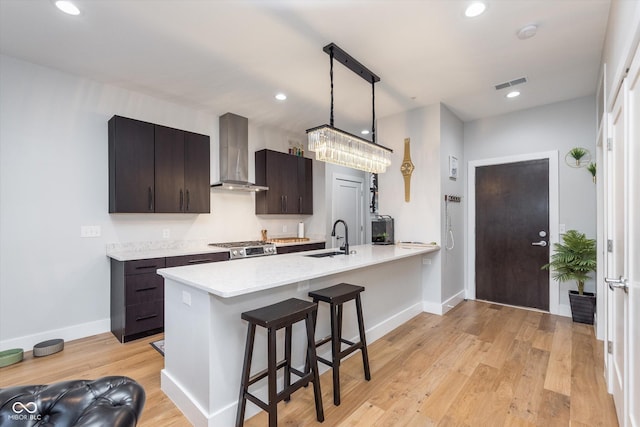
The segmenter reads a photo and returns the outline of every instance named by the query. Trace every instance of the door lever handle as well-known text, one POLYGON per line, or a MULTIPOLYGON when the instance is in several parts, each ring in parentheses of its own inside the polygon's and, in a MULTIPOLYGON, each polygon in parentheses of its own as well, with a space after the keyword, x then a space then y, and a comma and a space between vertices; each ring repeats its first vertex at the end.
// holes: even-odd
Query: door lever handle
POLYGON ((608 284, 609 288, 613 291, 617 288, 623 289, 625 293, 628 293, 628 288, 627 279, 621 276, 617 279, 614 279, 604 278, 605 282, 608 284))
POLYGON ((547 246, 547 242, 543 240, 542 240, 538 242, 532 242, 531 245, 536 246, 546 247, 547 246))

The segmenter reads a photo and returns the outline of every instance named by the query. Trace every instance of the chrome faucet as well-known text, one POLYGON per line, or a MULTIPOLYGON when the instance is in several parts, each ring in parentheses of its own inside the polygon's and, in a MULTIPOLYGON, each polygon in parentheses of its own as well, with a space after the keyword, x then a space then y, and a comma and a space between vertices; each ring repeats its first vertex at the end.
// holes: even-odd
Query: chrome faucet
POLYGON ((341 222, 344 226, 345 232, 345 241, 344 245, 340 247, 340 250, 344 250, 345 254, 345 255, 349 255, 349 247, 348 228, 347 223, 343 220, 339 219, 334 222, 331 234, 331 236, 335 237, 336 235, 336 231, 335 233, 336 225, 341 222))

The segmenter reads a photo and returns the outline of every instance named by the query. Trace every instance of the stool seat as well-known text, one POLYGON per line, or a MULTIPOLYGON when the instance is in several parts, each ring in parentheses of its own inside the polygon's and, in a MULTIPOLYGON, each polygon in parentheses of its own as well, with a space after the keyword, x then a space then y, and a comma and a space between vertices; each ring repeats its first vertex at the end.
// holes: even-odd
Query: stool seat
POLYGON ((339 304, 354 299, 357 295, 365 290, 365 287, 344 283, 340 283, 340 284, 310 292, 308 295, 316 301, 339 304))
MULTIPOLYGON (((330 304, 331 335, 314 342, 317 347, 331 342, 331 361, 317 356, 318 361, 332 368, 334 404, 340 406, 340 380, 339 369, 342 359, 359 349, 362 354, 364 373, 365 378, 368 382, 371 378, 366 341, 360 294, 366 289, 362 286, 345 283, 341 283, 336 285, 310 292, 309 295, 315 303, 321 301, 330 304), (343 304, 351 300, 355 301, 359 335, 360 342, 352 342, 342 337, 343 304), (347 344, 346 348, 342 350, 342 344, 347 344)), ((313 313, 314 331, 317 315, 317 311, 313 313)), ((305 366, 305 373, 309 368, 305 366)))
POLYGON ((292 324, 305 319, 306 316, 317 309, 317 304, 313 302, 302 300, 295 298, 291 298, 281 302, 250 311, 241 314, 242 319, 260 326, 267 328, 273 328, 280 329, 288 324, 292 324))
POLYGON ((312 382, 314 387, 314 396, 317 420, 323 422, 324 418, 313 326, 313 320, 317 312, 317 303, 293 298, 291 298, 274 304, 242 313, 240 317, 248 322, 248 328, 241 382, 236 418, 236 427, 243 426, 247 399, 269 413, 269 427, 277 427, 277 403, 283 400, 289 401, 292 393, 312 382), (292 367, 292 329, 294 324, 301 321, 305 321, 307 346, 305 369, 303 373, 292 367), (251 376, 251 368, 256 326, 266 327, 268 336, 267 343, 267 368, 251 376), (249 386, 267 377, 268 387, 268 398, 266 402, 257 397, 249 391, 249 386), (276 334, 278 330, 285 327, 285 339, 284 360, 277 362, 276 357, 276 334), (277 387, 277 371, 284 367, 284 386, 282 391, 278 392, 277 387), (291 374, 297 375, 299 379, 292 383, 291 374))

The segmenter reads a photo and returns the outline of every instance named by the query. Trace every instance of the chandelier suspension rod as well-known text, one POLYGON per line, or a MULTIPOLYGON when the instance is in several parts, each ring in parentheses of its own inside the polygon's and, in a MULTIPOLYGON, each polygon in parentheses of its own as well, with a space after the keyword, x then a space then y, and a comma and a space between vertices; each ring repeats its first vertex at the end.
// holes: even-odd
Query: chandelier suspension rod
POLYGON ((376 143, 375 122, 375 82, 372 80, 371 84, 372 88, 372 141, 375 145, 376 143))
POLYGON ((331 98, 330 119, 330 126, 334 127, 334 91, 333 68, 333 61, 334 57, 333 48, 332 46, 329 53, 330 59, 330 78, 331 86, 330 84, 331 92, 331 98))

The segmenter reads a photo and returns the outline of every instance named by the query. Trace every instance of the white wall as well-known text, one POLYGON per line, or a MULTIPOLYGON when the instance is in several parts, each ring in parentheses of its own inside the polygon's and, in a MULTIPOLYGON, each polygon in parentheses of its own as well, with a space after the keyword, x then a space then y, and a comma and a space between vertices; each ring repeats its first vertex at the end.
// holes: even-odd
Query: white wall
MULTIPOLYGON (((429 242, 434 241, 441 245, 441 208, 440 111, 440 105, 434 105, 417 109, 401 114, 379 119, 377 128, 380 142, 393 150, 391 167, 383 174, 379 174, 379 213, 391 215, 395 220, 395 241, 414 241, 429 242), (404 181, 400 171, 404 150, 404 140, 408 136, 411 140, 411 157, 415 167, 411 180, 411 202, 404 201, 404 181)), ((423 282, 427 284, 423 289, 423 299, 427 310, 437 312, 442 299, 442 269, 441 264, 442 250, 432 256, 432 264, 423 266, 423 282)))
MULTIPOLYGON (((577 146, 587 148, 595 159, 596 126, 595 119, 595 100, 593 96, 589 96, 494 117, 464 123, 464 152, 465 162, 546 151, 559 150, 559 224, 566 224, 566 229, 578 229, 594 239, 596 235, 596 186, 586 169, 569 167, 563 158, 570 149, 577 146)), ((560 289, 560 305, 568 305, 567 289, 574 289, 572 284, 563 284, 560 289)), ((593 280, 587 283, 587 291, 593 291, 594 285, 593 280)))
MULTIPOLYGON (((448 210, 453 238, 447 232, 447 220, 444 199, 445 195, 452 195, 463 196, 466 182, 466 171, 464 153, 464 123, 445 106, 440 104, 440 155, 441 195, 440 199, 441 213, 442 271, 442 290, 441 301, 445 302, 464 292, 464 282, 465 230, 464 221, 467 202, 464 197, 460 203, 448 202, 448 210), (456 180, 449 178, 449 156, 457 157, 458 163, 458 175, 456 180)), ((456 301, 452 301, 447 305, 455 305, 456 301)))
MULTIPOLYGON (((17 343, 16 339, 27 337, 20 342, 35 342, 56 337, 71 339, 109 330, 109 261, 105 254, 105 244, 162 240, 162 229, 170 228, 172 240, 198 240, 227 241, 259 238, 261 229, 268 229, 270 235, 295 235, 298 221, 303 220, 308 234, 325 236, 324 216, 255 216, 253 194, 211 193, 211 214, 195 215, 171 214, 108 214, 107 120, 115 114, 205 134, 211 135, 212 183, 218 179, 218 118, 208 113, 0 55, 0 350, 17 343), (80 238, 80 225, 100 225, 103 232, 100 238, 80 238)), ((285 152, 290 140, 305 141, 306 136, 252 123, 250 117, 249 170, 253 179, 254 151, 266 147, 285 152)), ((324 196, 324 179, 318 179, 323 170, 314 163, 314 207, 321 212, 324 196)))

